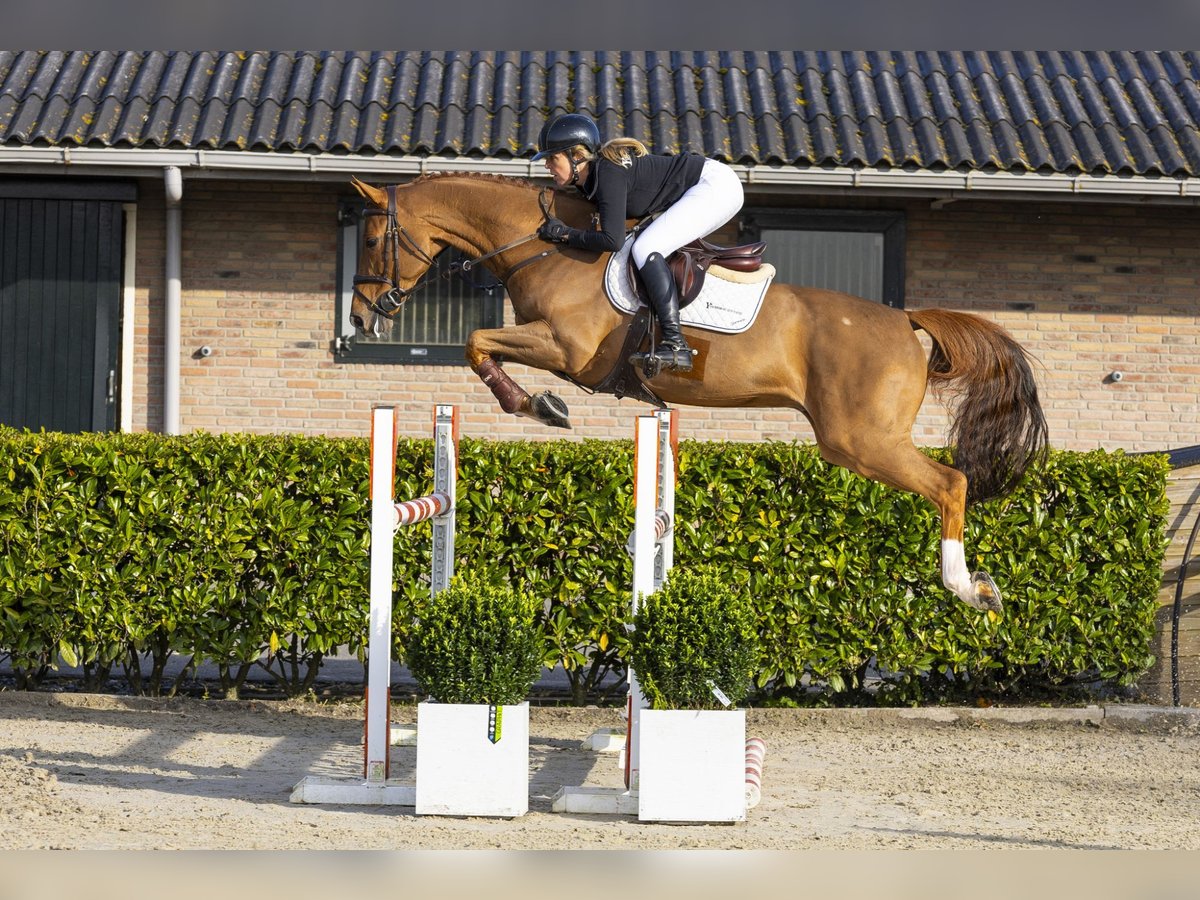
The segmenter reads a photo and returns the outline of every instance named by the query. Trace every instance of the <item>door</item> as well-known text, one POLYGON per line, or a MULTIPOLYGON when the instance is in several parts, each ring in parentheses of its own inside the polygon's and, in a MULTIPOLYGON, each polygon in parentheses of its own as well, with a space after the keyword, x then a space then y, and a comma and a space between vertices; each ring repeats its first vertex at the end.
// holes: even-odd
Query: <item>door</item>
POLYGON ((113 191, 86 189, 88 185, 18 184, 0 184, 0 422, 11 426, 65 432, 107 431, 116 429, 123 226, 121 200, 87 197, 113 191))

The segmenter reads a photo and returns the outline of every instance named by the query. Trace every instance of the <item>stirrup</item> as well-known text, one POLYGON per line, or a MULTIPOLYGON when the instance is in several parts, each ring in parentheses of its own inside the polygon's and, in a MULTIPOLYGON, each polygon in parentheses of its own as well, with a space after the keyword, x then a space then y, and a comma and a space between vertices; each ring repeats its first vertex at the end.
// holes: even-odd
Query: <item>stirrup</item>
POLYGON ((691 348, 681 349, 665 346, 659 346, 651 353, 645 353, 641 352, 633 354, 629 357, 630 364, 636 366, 640 365, 647 379, 652 379, 664 370, 687 372, 693 369, 693 357, 699 352, 691 348))

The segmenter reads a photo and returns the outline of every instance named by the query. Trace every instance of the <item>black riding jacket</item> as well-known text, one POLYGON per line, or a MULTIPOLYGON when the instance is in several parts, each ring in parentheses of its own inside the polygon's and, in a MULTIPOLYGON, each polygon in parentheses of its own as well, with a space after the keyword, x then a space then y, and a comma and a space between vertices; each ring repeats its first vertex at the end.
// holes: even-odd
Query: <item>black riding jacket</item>
POLYGON ((590 163, 585 183, 577 187, 584 197, 595 202, 599 216, 600 231, 570 229, 566 242, 569 246, 598 252, 615 252, 623 246, 625 239, 625 220, 631 218, 641 218, 669 207, 699 181, 706 157, 692 153, 673 155, 650 154, 637 158, 630 152, 631 166, 625 167, 600 156, 590 163))

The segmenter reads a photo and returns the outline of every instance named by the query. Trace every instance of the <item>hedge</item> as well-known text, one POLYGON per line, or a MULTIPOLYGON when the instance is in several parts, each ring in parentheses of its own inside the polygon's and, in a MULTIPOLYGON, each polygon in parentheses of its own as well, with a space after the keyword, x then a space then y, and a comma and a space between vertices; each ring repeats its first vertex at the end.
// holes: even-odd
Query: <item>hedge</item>
MULTIPOLYGON (((886 488, 824 463, 811 445, 682 442, 677 497, 676 566, 710 564, 746 573, 766 653, 756 682, 763 695, 798 702, 859 702, 872 674, 871 702, 910 702, 975 693, 1017 696, 1085 680, 1127 686, 1148 668, 1165 542, 1165 457, 1057 451, 1012 496, 968 511, 967 565, 990 571, 1005 594, 1006 613, 998 618, 970 609, 941 587, 937 514, 923 499, 886 488)), ((67 435, 0 431, 0 644, 23 685, 33 685, 59 659, 85 668, 85 683, 96 684, 120 667, 136 693, 167 691, 162 668, 172 653, 218 664, 223 689, 232 696, 253 666, 265 667, 290 695, 309 689, 324 657, 340 645, 363 657, 367 632, 368 448, 365 439, 235 435, 67 435)), ((594 698, 605 675, 622 667, 632 565, 623 548, 631 526, 632 442, 489 442, 462 441, 456 545, 457 567, 493 570, 542 601, 547 665, 564 664, 576 703, 594 698)), ((429 590, 430 529, 418 526, 399 531, 396 541, 396 632, 399 654, 415 605, 429 590)), ((400 441, 396 497, 419 497, 433 481, 431 440, 400 441)))

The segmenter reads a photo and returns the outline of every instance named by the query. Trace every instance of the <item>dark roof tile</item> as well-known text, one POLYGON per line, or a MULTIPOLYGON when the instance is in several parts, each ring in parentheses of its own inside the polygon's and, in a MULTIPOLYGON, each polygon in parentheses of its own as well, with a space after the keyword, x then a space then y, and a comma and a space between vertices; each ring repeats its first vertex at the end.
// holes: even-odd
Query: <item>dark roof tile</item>
POLYGON ((869 165, 893 164, 895 160, 889 149, 886 131, 878 118, 872 117, 864 120, 859 120, 856 135, 862 141, 864 161, 869 165))
POLYGON ((95 111, 91 125, 91 138, 101 140, 107 145, 111 145, 121 118, 123 106, 119 100, 113 97, 108 97, 100 102, 95 111))
POLYGON ((1194 127, 1189 127, 1175 131, 1175 137, 1187 162, 1186 170, 1188 174, 1200 170, 1200 133, 1194 127))
POLYGON ((43 57, 39 51, 23 51, 4 60, 7 67, 0 79, 0 92, 21 99, 25 96, 26 88, 34 76, 43 57))
POLYGON ((36 98, 30 98, 16 110, 7 130, 9 135, 25 143, 32 143, 47 136, 41 134, 38 126, 43 112, 46 107, 46 102, 36 98))
POLYGON ((149 114, 150 106, 147 100, 139 96, 132 96, 123 108, 120 121, 114 133, 112 143, 128 147, 136 146, 142 141, 145 131, 145 127, 149 114))
POLYGON ((152 147, 163 147, 167 142, 175 106, 170 101, 164 99, 151 103, 143 128, 141 140, 152 147))
POLYGON ((1105 164, 1105 170, 1109 173, 1128 172, 1133 170, 1133 160, 1126 146, 1125 140, 1120 130, 1112 122, 1103 122, 1096 130, 1098 140, 1104 152, 1105 164))
POLYGON ((407 145, 411 139, 413 119, 413 111, 405 106, 398 106, 385 111, 386 119, 383 124, 383 147, 407 145))
POLYGON ((954 147, 939 131, 936 124, 931 118, 923 117, 914 123, 912 130, 915 146, 912 153, 905 156, 905 160, 921 166, 930 167, 938 165, 952 168, 964 163, 968 157, 966 141, 961 134, 961 129, 957 129, 954 147))
POLYGON ((337 150, 351 150, 359 147, 358 138, 360 119, 360 111, 355 105, 340 103, 332 112, 330 127, 330 134, 325 144, 327 148, 337 150))
POLYGON ((1103 173, 1106 169, 1106 158, 1105 153, 1096 135, 1096 131, 1090 123, 1083 121, 1076 124, 1070 129, 1071 135, 1071 141, 1081 170, 1090 173, 1103 173))
POLYGON ((112 97, 122 100, 130 97, 130 90, 138 71, 140 61, 137 54, 130 52, 122 52, 116 55, 105 84, 102 94, 103 98, 112 97))
POLYGON ((1038 171, 1055 169, 1055 161, 1050 147, 1042 130, 1031 121, 1026 121, 1018 126, 1017 130, 1020 136, 1022 158, 1031 169, 1038 171))
POLYGON ((927 156, 922 153, 913 129, 907 120, 901 117, 896 117, 886 124, 887 140, 891 164, 899 166, 907 164, 924 165, 936 165, 943 162, 935 151, 927 156))
POLYGON ((0 142, 15 136, 11 133, 11 124, 17 113, 21 110, 21 105, 17 99, 10 95, 0 94, 0 142))
POLYGON ((979 168, 998 167, 1002 165, 1000 152, 994 139, 992 127, 982 118, 974 118, 964 124, 964 131, 967 137, 973 159, 979 168))
POLYGON ((71 105, 67 98, 57 93, 49 99, 37 112, 35 127, 30 120, 17 126, 28 130, 32 129, 38 138, 49 141, 55 140, 59 137, 64 125, 71 113, 71 105))
POLYGON ((193 140, 198 144, 209 149, 217 149, 223 146, 221 135, 230 109, 218 99, 213 99, 203 104, 195 129, 193 140))
POLYGON ((1172 129, 1163 123, 1152 127, 1147 135, 1153 147, 1153 155, 1147 159, 1147 170, 1159 172, 1166 175, 1186 174, 1188 163, 1179 146, 1172 129))
POLYGON ((547 116, 574 110, 595 115, 603 137, 635 136, 660 153, 688 150, 745 163, 858 166, 874 165, 1159 174, 1186 177, 1200 176, 1200 52, 1194 51, 193 51, 79 51, 0 51, 0 143, 84 146, 185 147, 355 153, 529 156, 547 116))
POLYGON ((68 54, 53 50, 37 61, 22 91, 22 97, 44 101, 50 97, 56 88, 70 99, 73 95, 75 86, 83 75, 83 68, 80 64, 83 55, 77 52, 69 58, 68 54), (66 65, 69 59, 74 65, 66 65))
MULTIPOLYGON (((804 123, 812 151, 812 158, 817 165, 825 165, 840 158, 840 152, 838 140, 832 120, 827 115, 823 115, 804 123)), ((798 148, 805 145, 797 144, 798 148)))
POLYGON ((267 98, 257 108, 253 124, 248 133, 246 149, 255 150, 269 150, 275 147, 281 115, 281 107, 278 101, 267 98))

